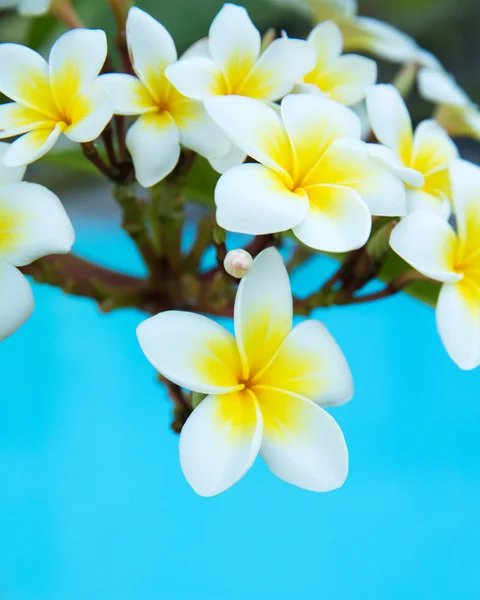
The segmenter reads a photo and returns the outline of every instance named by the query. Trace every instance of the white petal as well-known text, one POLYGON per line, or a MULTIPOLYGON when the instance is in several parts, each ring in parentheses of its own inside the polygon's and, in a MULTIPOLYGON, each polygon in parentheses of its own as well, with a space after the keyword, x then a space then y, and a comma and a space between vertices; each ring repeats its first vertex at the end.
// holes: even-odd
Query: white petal
POLYGON ((203 100, 212 96, 227 94, 227 86, 225 78, 220 69, 212 59, 204 57, 195 57, 184 60, 181 60, 169 66, 165 71, 165 75, 174 87, 182 94, 190 98, 198 100, 203 100))
POLYGON ((456 160, 452 162, 450 169, 450 174, 453 196, 453 202, 459 236, 462 239, 463 243, 468 245, 478 243, 480 231, 480 196, 479 192, 480 188, 480 167, 465 160, 456 160))
POLYGON ((334 185, 319 185, 306 187, 310 202, 310 209, 306 218, 293 228, 294 233, 305 245, 319 250, 331 252, 344 252, 359 248, 367 242, 371 229, 371 215, 367 206, 356 191, 346 187, 334 185))
POLYGON ((376 19, 368 17, 358 17, 343 29, 345 51, 350 50, 358 50, 370 53, 385 60, 397 63, 402 63, 416 60, 420 52, 420 48, 412 38, 398 29, 386 23, 376 19))
POLYGON ((46 154, 55 145, 61 134, 62 129, 60 125, 56 125, 53 130, 47 129, 40 129, 25 134, 11 144, 9 148, 3 157, 3 164, 12 167, 17 167, 29 164, 37 160, 46 154))
POLYGON ((453 77, 444 71, 428 69, 425 68, 420 70, 418 77, 418 87, 420 95, 426 100, 436 104, 443 104, 453 106, 464 107, 470 105, 471 101, 467 94, 460 88, 453 77))
POLYGON ((262 421, 257 402, 247 391, 217 396, 207 396, 193 412, 186 422, 182 430, 180 440, 180 459, 182 470, 188 482, 199 495, 209 497, 219 494, 234 485, 250 468, 258 454, 262 437, 262 421))
POLYGON ((58 197, 45 187, 34 183, 20 182, 10 184, 0 187, 0 220, 2 224, 2 236, 0 236, 0 256, 15 266, 24 266, 41 257, 51 254, 68 253, 74 242, 74 231, 69 219, 58 197))
POLYGON ((407 214, 420 210, 429 210, 438 213, 443 219, 448 220, 451 213, 451 204, 448 196, 432 194, 424 190, 414 189, 410 189, 406 188, 407 214))
POLYGON ((349 109, 331 100, 320 96, 310 95, 289 95, 281 102, 281 114, 293 151, 295 180, 304 185, 308 185, 309 179, 308 175, 319 161, 327 147, 334 141, 341 138, 360 138, 361 124, 356 114, 349 109))
POLYGON ((443 71, 443 67, 440 61, 432 52, 422 49, 418 52, 416 60, 422 67, 439 71, 443 71))
POLYGON ((30 285, 27 280, 20 271, 8 263, 0 260, 0 341, 11 335, 31 316, 34 306, 33 294, 30 285))
POLYGON ((315 61, 315 52, 311 45, 302 40, 280 38, 275 40, 269 45, 241 85, 237 88, 233 88, 234 93, 266 101, 274 101, 280 99, 291 91, 295 83, 314 67, 315 61))
POLYGON ((231 148, 231 144, 209 115, 201 102, 189 100, 182 100, 173 104, 169 107, 170 113, 176 124, 179 130, 181 143, 186 147, 191 149, 203 156, 208 158, 213 157, 225 156, 231 148))
POLYGON ((3 158, 10 146, 10 145, 4 142, 0 142, 0 187, 7 184, 11 183, 15 183, 21 181, 25 173, 26 168, 25 166, 13 167, 8 167, 3 164, 3 158))
POLYGON ((370 156, 379 162, 380 165, 382 166, 405 183, 413 187, 423 187, 425 182, 424 176, 418 171, 409 167, 405 167, 398 156, 389 148, 380 144, 372 144, 368 144, 368 151, 370 156))
POLYGON ((137 7, 132 7, 129 11, 126 26, 127 41, 134 71, 137 75, 149 89, 154 97, 159 83, 163 78, 165 68, 176 61, 177 55, 175 45, 171 36, 165 27, 144 11, 137 7))
POLYGON ((114 73, 103 75, 99 78, 99 82, 104 85, 110 94, 113 102, 113 106, 115 114, 128 115, 135 115, 145 113, 157 108, 154 100, 147 88, 138 78, 131 75, 114 73))
POLYGON ((178 128, 168 112, 161 113, 150 113, 140 116, 127 132, 126 143, 134 163, 136 180, 144 187, 151 187, 163 179, 176 167, 180 154, 180 145, 178 128))
POLYGON ((319 82, 319 86, 321 90, 329 93, 330 98, 347 106, 353 105, 359 102, 364 98, 366 88, 375 84, 377 77, 377 66, 374 60, 361 56, 350 54, 339 57, 324 74, 323 78, 319 82))
POLYGON ((452 360, 461 368, 465 370, 471 370, 480 365, 480 311, 479 306, 480 292, 478 288, 471 289, 467 281, 458 283, 445 284, 442 288, 437 304, 436 315, 437 327, 443 343, 452 360))
POLYGON ((236 342, 234 336, 216 322, 198 314, 176 311, 166 311, 148 319, 140 324, 136 331, 141 348, 151 363, 163 376, 177 384, 190 390, 207 394, 222 394, 238 389, 242 370, 236 342))
POLYGON ((96 82, 79 93, 72 102, 70 112, 71 125, 66 129, 64 133, 70 140, 81 143, 92 141, 99 137, 102 132, 113 116, 113 103, 110 94, 100 81, 96 82))
POLYGON ((324 409, 302 397, 288 394, 280 390, 255 388, 255 393, 261 408, 264 425, 264 433, 261 448, 261 454, 271 471, 284 481, 305 489, 318 492, 323 492, 336 489, 343 485, 348 473, 348 453, 343 433, 335 421, 324 409))
POLYGON ((0 138, 6 138, 16 136, 37 129, 54 129, 56 122, 55 120, 33 109, 25 107, 20 104, 14 102, 0 105, 0 138))
POLYGON ((66 32, 56 41, 51 50, 49 60, 49 68, 51 87, 58 106, 62 112, 67 111, 75 96, 83 89, 92 85, 101 70, 107 55, 107 40, 105 32, 98 29, 94 30, 79 28, 66 32))
POLYGON ((209 48, 209 39, 206 37, 196 42, 189 48, 184 52, 180 58, 182 60, 201 57, 206 58, 212 58, 209 48))
POLYGON ((324 66, 329 64, 335 59, 341 55, 343 46, 343 39, 341 31, 337 24, 331 21, 325 21, 320 23, 312 30, 307 39, 315 48, 317 54, 316 59, 318 65, 324 66))
POLYGON ((0 63, 2 67, 0 71, 0 92, 4 93, 7 97, 25 106, 39 111, 55 119, 58 115, 58 110, 55 104, 51 91, 48 66, 45 60, 36 52, 27 47, 16 44, 5 43, 0 45, 0 63))
POLYGON ((309 182, 320 184, 346 186, 356 191, 367 205, 373 215, 392 216, 402 216, 406 213, 405 198, 405 191, 403 183, 396 177, 383 168, 373 159, 368 155, 368 145, 361 141, 352 139, 341 139, 334 142, 323 155, 322 159, 311 173, 309 177, 309 182))
POLYGON ((249 17, 247 11, 242 7, 227 2, 222 8, 212 22, 209 32, 209 51, 215 63, 219 66, 231 85, 235 86, 242 81, 252 67, 259 56, 261 43, 261 36, 249 17))
POLYGON ((274 109, 257 100, 239 96, 211 98, 205 101, 205 106, 210 115, 233 144, 237 146, 244 152, 259 162, 279 172, 288 179, 292 167, 291 162, 291 149, 289 141, 280 117, 274 109))
POLYGON ((353 394, 353 385, 352 376, 344 355, 336 342, 323 324, 315 320, 308 320, 300 323, 289 333, 269 366, 254 383, 258 385, 268 386, 305 397, 323 406, 330 406, 343 404, 349 401, 353 394))
POLYGON ((237 147, 232 144, 230 151, 224 156, 220 158, 209 159, 210 164, 215 171, 221 174, 223 174, 234 167, 239 165, 243 163, 247 156, 244 152, 237 147))
POLYGON ((410 161, 412 148, 412 126, 410 116, 404 101, 398 91, 393 85, 387 84, 380 84, 367 89, 366 96, 367 108, 373 131, 379 141, 392 149, 401 159, 403 163, 408 165, 410 161))
POLYGON ((29 16, 38 16, 46 13, 51 5, 52 0, 19 0, 18 10, 19 14, 29 16))
POLYGON ((412 162, 412 166, 426 174, 442 167, 447 167, 453 159, 458 158, 458 151, 454 143, 443 128, 434 119, 428 119, 421 122, 417 127, 414 134, 412 162))
POLYGON ((454 264, 455 254, 457 247, 457 237, 451 226, 439 215, 431 211, 425 210, 412 213, 403 219, 394 229, 391 235, 390 244, 394 251, 418 271, 430 278, 445 282, 454 282, 459 280, 462 276, 455 272, 454 264))
POLYGON ((235 302, 234 315, 235 333, 240 353, 248 372, 245 377, 254 378, 263 369, 267 366, 292 328, 293 306, 289 277, 283 260, 276 248, 268 248, 259 254, 255 260, 252 268, 249 272, 240 282, 235 302))
POLYGON ((294 227, 304 219, 308 212, 309 203, 305 192, 301 189, 294 193, 289 190, 280 176, 272 170, 258 164, 248 163, 230 169, 219 179, 215 191, 215 200, 217 208, 217 221, 219 225, 229 231, 257 235, 285 231, 294 227))

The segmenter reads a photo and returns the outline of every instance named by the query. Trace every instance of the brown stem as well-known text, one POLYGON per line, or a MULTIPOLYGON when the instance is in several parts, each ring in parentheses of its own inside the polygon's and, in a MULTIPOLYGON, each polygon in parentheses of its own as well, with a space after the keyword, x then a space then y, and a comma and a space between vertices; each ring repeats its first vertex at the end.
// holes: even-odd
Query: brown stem
POLYGON ((52 15, 56 17, 59 21, 63 22, 66 26, 72 29, 78 28, 82 28, 85 26, 69 0, 54 0, 50 9, 52 15))
POLYGON ((117 181, 117 175, 115 170, 106 163, 99 153, 94 143, 95 142, 86 142, 81 144, 82 149, 83 153, 88 160, 103 174, 109 179, 113 181, 117 181))
POLYGON ((340 299, 334 303, 347 305, 364 303, 378 300, 389 297, 396 294, 415 282, 424 281, 434 281, 415 271, 410 271, 399 276, 386 285, 385 288, 374 293, 348 298, 344 300, 340 299))

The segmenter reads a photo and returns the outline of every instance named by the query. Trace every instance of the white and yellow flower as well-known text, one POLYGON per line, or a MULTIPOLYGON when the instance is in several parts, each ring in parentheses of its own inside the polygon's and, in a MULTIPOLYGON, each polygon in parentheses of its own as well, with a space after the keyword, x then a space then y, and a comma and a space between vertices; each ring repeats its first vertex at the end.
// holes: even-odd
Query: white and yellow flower
POLYGON ((26 16, 38 16, 44 14, 49 10, 52 0, 0 0, 0 9, 9 8, 17 8, 19 13, 26 16))
POLYGON ((307 40, 314 50, 316 57, 316 63, 313 69, 304 75, 302 83, 296 86, 296 91, 316 93, 320 92, 341 103, 348 106, 355 104, 362 100, 365 94, 365 88, 375 84, 377 76, 377 66, 374 60, 354 54, 342 54, 343 43, 342 34, 338 26, 332 21, 326 21, 316 26, 312 31, 307 40))
POLYGON ((274 40, 261 54, 261 36, 243 7, 227 3, 219 12, 211 24, 208 38, 197 43, 184 55, 183 59, 166 69, 166 76, 180 92, 191 98, 202 100, 213 96, 236 95, 246 96, 267 102, 279 100, 291 91, 295 83, 315 66, 315 51, 305 40, 283 38, 274 40))
POLYGON ((457 232, 443 219, 430 211, 419 211, 408 216, 399 223, 392 232, 391 245, 395 252, 422 274, 443 283, 436 309, 437 328, 446 350, 454 362, 463 369, 468 370, 475 368, 480 364, 480 168, 462 160, 455 160, 451 167, 451 179, 457 228, 457 232))
POLYGON ((0 91, 14 101, 0 106, 0 138, 20 136, 11 146, 2 159, 7 166, 18 166, 32 163, 48 152, 55 144, 62 133, 71 140, 77 142, 88 142, 98 137, 112 117, 113 107, 109 93, 97 78, 106 58, 107 44, 105 33, 99 30, 76 29, 63 34, 52 47, 48 63, 36 52, 24 46, 8 43, 0 45, 0 91))
MULTIPOLYGON (((211 25, 208 38, 198 42, 187 51, 180 61, 166 69, 166 76, 179 91, 192 99, 204 100, 213 96, 240 95, 267 102, 279 100, 292 91, 295 83, 315 66, 315 51, 305 40, 283 38, 274 40, 261 54, 261 36, 243 7, 228 3, 219 11, 211 25)), ((219 172, 224 172, 245 160, 245 154, 233 145, 230 152, 221 161, 215 160, 211 161, 212 166, 219 172)))
POLYGON ((362 246, 368 239, 371 228, 371 214, 397 216, 405 214, 405 194, 402 182, 370 158, 367 145, 360 140, 361 126, 359 118, 349 109, 336 102, 318 95, 296 94, 285 97, 281 104, 280 112, 256 100, 237 96, 212 98, 205 101, 207 110, 232 142, 261 164, 248 163, 232 168, 220 178, 215 191, 217 210, 217 220, 220 226, 230 231, 252 234, 268 234, 292 229, 297 238, 307 245, 320 250, 335 252, 348 251, 362 246))
MULTIPOLYGON (((28 281, 16 267, 23 266, 47 254, 65 253, 70 250, 74 240, 74 234, 72 226, 59 199, 52 192, 40 185, 21 181, 25 170, 24 167, 10 168, 3 166, 0 161, 0 340, 6 338, 20 327, 29 317, 33 309, 33 295, 28 281)), ((8 144, 0 143, 0 159, 10 150, 8 144)))
POLYGON ((421 69, 418 76, 418 87, 420 95, 426 100, 437 106, 434 117, 451 136, 465 136, 480 139, 480 111, 463 89, 459 86, 453 77, 444 71, 429 69, 421 69))
POLYGON ((411 212, 421 209, 431 209, 448 218, 451 211, 451 192, 448 165, 459 155, 456 146, 439 124, 434 120, 426 120, 420 123, 413 134, 411 119, 404 100, 394 86, 381 84, 368 89, 366 97, 368 113, 374 134, 383 145, 371 144, 370 151, 373 156, 405 182, 406 189, 407 211, 411 212))
POLYGON ((113 99, 115 113, 125 115, 140 115, 127 134, 127 146, 132 156, 137 180, 143 187, 150 187, 165 178, 175 167, 179 158, 181 144, 208 158, 222 158, 232 146, 211 120, 201 102, 193 101, 180 93, 165 77, 165 69, 178 60, 174 42, 167 30, 151 16, 138 8, 134 7, 129 10, 127 21, 127 41, 133 68, 138 77, 122 74, 109 74, 101 77, 101 81, 109 90, 113 99))
POLYGON ((277 3, 289 4, 298 9, 317 22, 329 20, 335 21, 342 30, 345 51, 357 51, 367 53, 387 61, 397 63, 416 62, 429 68, 440 68, 440 63, 431 53, 420 48, 413 38, 395 27, 380 20, 369 17, 359 16, 357 0, 273 0, 277 3))
POLYGON ((321 406, 340 405, 350 400, 353 390, 351 374, 341 350, 323 325, 315 320, 304 321, 292 329, 292 299, 287 271, 278 252, 271 247, 258 256, 251 271, 241 281, 237 294, 234 313, 235 337, 214 321, 193 313, 167 311, 149 319, 139 326, 138 335, 141 346, 147 357, 161 374, 182 387, 207 395, 184 424, 180 440, 180 461, 185 477, 198 494, 211 497, 229 488, 244 476, 260 452, 274 474, 292 484, 317 492, 333 490, 343 484, 348 472, 348 454, 343 434, 335 421, 321 406))

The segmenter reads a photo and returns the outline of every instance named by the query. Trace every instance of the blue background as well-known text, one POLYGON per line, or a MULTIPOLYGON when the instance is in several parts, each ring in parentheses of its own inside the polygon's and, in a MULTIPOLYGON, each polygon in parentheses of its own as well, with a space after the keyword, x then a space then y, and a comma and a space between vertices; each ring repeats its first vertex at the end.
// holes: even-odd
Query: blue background
MULTIPOLYGON (((36 310, 32 319, 15 335, 0 345, 0 599, 5 600, 108 600, 311 598, 387 600, 479 598, 480 590, 478 571, 479 543, 480 371, 463 373, 448 358, 437 337, 433 310, 403 295, 369 305, 316 311, 342 346, 354 375, 356 394, 351 403, 331 411, 343 429, 350 449, 350 475, 344 488, 331 494, 316 494, 296 489, 276 479, 260 460, 238 485, 215 499, 201 499, 189 488, 181 473, 177 456, 178 437, 169 430, 171 407, 136 342, 135 327, 145 317, 132 309, 101 316, 92 301, 66 297, 48 286, 35 286, 36 310)), ((105 227, 79 227, 77 252, 132 273, 140 271, 139 261, 124 234, 105 227)), ((333 264, 323 257, 293 277, 294 289, 306 294, 314 278, 327 276, 333 264)))

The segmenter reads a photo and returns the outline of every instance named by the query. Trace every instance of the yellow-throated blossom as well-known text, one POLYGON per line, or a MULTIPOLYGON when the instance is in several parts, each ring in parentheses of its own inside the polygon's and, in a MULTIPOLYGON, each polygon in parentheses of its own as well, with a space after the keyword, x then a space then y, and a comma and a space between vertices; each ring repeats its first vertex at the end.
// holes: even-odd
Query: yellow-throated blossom
POLYGON ((419 211, 409 215, 400 222, 392 232, 391 241, 392 248, 419 272, 443 283, 436 309, 437 328, 446 350, 454 362, 463 369, 470 370, 480 365, 480 168, 463 160, 455 160, 451 167, 451 179, 457 232, 441 217, 429 211, 419 211))
MULTIPOLYGON (((26 168, 22 167, 11 168, 3 166, 0 160, 0 340, 4 339, 20 327, 29 317, 33 309, 33 295, 28 281, 16 267, 23 266, 47 254, 65 253, 70 250, 74 240, 73 228, 58 198, 46 188, 40 185, 21 181, 26 168)), ((8 144, 0 142, 0 159, 9 151, 8 144)))
POLYGON ((353 390, 351 374, 342 352, 323 324, 314 320, 304 321, 292 329, 292 299, 288 275, 278 251, 270 247, 255 259, 253 268, 240 282, 234 309, 235 337, 220 325, 204 316, 169 310, 145 321, 138 328, 139 341, 148 359, 161 374, 182 387, 208 395, 194 410, 183 427, 180 440, 180 458, 182 469, 189 483, 199 495, 213 496, 231 487, 246 473, 260 452, 270 469, 280 478, 294 485, 317 492, 333 490, 343 484, 348 472, 348 454, 343 434, 334 419, 321 407, 342 404, 350 400, 353 390))
POLYGON ((150 187, 166 177, 175 167, 179 158, 181 144, 209 158, 223 157, 230 149, 231 145, 214 124, 206 112, 201 102, 193 101, 181 94, 165 77, 165 69, 178 59, 174 42, 167 30, 152 17, 140 9, 134 7, 129 10, 126 26, 128 47, 136 77, 124 74, 111 74, 102 76, 101 81, 109 90, 113 99, 115 113, 126 115, 141 115, 127 132, 127 146, 132 156, 137 180, 145 187, 150 187))
POLYGON ((438 106, 433 116, 451 136, 465 136, 480 139, 480 111, 463 89, 458 85, 453 77, 444 71, 429 69, 421 69, 418 76, 418 87, 420 95, 426 100, 438 106))
POLYGON ((413 38, 395 27, 378 19, 358 15, 358 6, 356 0, 272 0, 276 3, 286 4, 300 10, 317 22, 328 20, 335 21, 342 30, 345 51, 355 51, 364 52, 385 60, 396 63, 416 62, 426 67, 433 68, 441 68, 439 61, 429 52, 420 48, 413 38))
MULTIPOLYGON (((211 24, 208 38, 196 43, 177 63, 166 69, 166 76, 179 91, 192 99, 203 100, 213 96, 236 95, 249 97, 266 102, 277 101, 293 90, 293 85, 314 68, 316 54, 310 44, 303 40, 283 38, 275 40, 261 53, 261 36, 243 7, 227 3, 219 12, 211 24)), ((211 161, 214 168, 221 172, 244 161, 245 155, 234 146, 229 154, 220 161, 211 161)))
POLYGON ((318 24, 312 31, 307 40, 314 50, 316 55, 316 63, 313 69, 303 77, 303 82, 296 86, 296 91, 316 93, 320 92, 337 101, 348 106, 355 104, 364 98, 366 86, 375 84, 377 76, 377 66, 374 60, 354 54, 341 55, 343 44, 342 34, 338 26, 332 20, 318 24))
POLYGON ((368 89, 366 97, 369 118, 375 136, 384 145, 370 144, 370 151, 373 156, 404 181, 406 188, 407 212, 423 209, 432 209, 448 218, 451 211, 451 194, 449 172, 448 168, 452 160, 458 156, 457 148, 444 130, 436 121, 431 119, 421 122, 413 133, 411 119, 406 104, 396 88, 391 85, 381 84, 368 89))
POLYGON ((34 16, 41 15, 47 12, 50 7, 52 0, 0 0, 0 10, 6 8, 12 8, 17 7, 19 13, 23 15, 30 16, 34 16))
POLYGON ((402 182, 369 156, 367 145, 360 140, 361 122, 355 113, 338 103, 318 95, 292 94, 282 100, 280 111, 253 99, 236 96, 212 98, 205 101, 207 110, 232 142, 261 164, 248 163, 232 168, 220 178, 215 191, 217 210, 217 220, 220 226, 230 231, 252 234, 268 234, 292 229, 297 238, 307 245, 324 251, 341 252, 360 247, 367 241, 371 228, 371 214, 397 216, 405 214, 405 194, 402 182))
POLYGON ((14 101, 0 106, 0 137, 5 138, 20 135, 2 158, 7 166, 17 166, 32 163, 48 152, 54 145, 62 133, 71 140, 77 142, 88 142, 98 137, 112 117, 113 107, 109 93, 97 78, 106 58, 107 44, 105 33, 100 30, 76 29, 64 34, 56 41, 51 50, 48 64, 39 54, 25 46, 7 43, 0 45, 0 91, 14 101))

